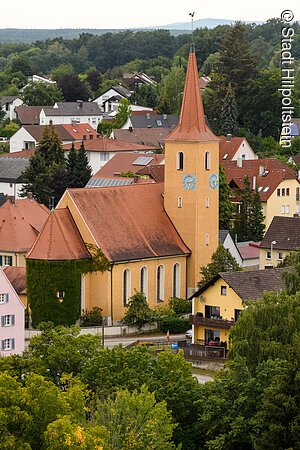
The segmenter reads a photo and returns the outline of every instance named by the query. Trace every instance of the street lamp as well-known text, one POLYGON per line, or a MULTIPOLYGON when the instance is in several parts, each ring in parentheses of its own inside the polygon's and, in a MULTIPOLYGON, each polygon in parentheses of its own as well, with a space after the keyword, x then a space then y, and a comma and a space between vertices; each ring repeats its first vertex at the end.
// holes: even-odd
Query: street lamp
POLYGON ((275 239, 274 241, 271 242, 271 261, 272 263, 273 253, 273 247, 276 243, 275 239))

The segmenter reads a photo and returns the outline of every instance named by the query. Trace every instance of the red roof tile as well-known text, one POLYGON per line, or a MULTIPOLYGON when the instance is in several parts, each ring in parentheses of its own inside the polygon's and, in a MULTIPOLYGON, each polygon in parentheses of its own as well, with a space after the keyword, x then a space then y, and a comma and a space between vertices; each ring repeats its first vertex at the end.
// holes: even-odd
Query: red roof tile
POLYGON ((162 147, 165 139, 170 133, 170 129, 164 128, 137 128, 133 129, 114 129, 113 132, 115 138, 128 142, 150 146, 153 149, 162 147))
POLYGON ((183 98, 179 123, 177 127, 170 133, 166 140, 189 141, 217 141, 219 140, 208 127, 205 121, 204 111, 200 89, 200 85, 198 72, 195 53, 194 50, 190 52, 189 57, 183 98))
POLYGON ((39 117, 41 110, 45 107, 41 106, 27 106, 23 105, 16 108, 17 117, 22 125, 39 125, 39 117))
POLYGON ((26 268, 24 267, 20 267, 8 266, 3 268, 4 272, 17 294, 25 294, 26 292, 26 268))
POLYGON ((79 123, 75 125, 69 124, 64 124, 63 126, 67 131, 74 139, 78 141, 79 140, 90 139, 91 134, 93 136, 93 140, 97 138, 97 133, 95 129, 90 125, 87 123, 79 123))
MULTIPOLYGON (((140 144, 130 143, 126 141, 116 140, 118 139, 112 139, 101 137, 100 138, 90 139, 84 141, 84 146, 86 151, 95 152, 115 152, 130 151, 134 152, 139 151, 146 151, 153 150, 153 146, 148 146, 140 144)), ((70 150, 72 145, 73 144, 65 144, 64 147, 65 150, 70 150)), ((76 143, 75 148, 79 150, 81 143, 76 143)))
POLYGON ((92 178, 105 178, 110 177, 119 176, 121 172, 131 172, 135 174, 143 168, 147 166, 158 166, 164 161, 165 157, 163 154, 156 154, 134 153, 119 153, 112 157, 92 178), (133 164, 140 158, 148 158, 150 161, 146 164, 133 164))
POLYGON ((238 166, 236 161, 220 161, 225 170, 226 176, 228 183, 234 182, 240 190, 244 188, 244 180, 247 174, 250 181, 251 187, 253 187, 253 178, 256 177, 255 184, 259 192, 262 201, 267 201, 267 200, 282 181, 286 179, 297 179, 296 172, 291 168, 279 160, 272 158, 267 158, 263 159, 249 160, 242 161, 242 167, 238 166), (264 173, 260 176, 260 170, 264 173))
POLYGON ((65 209, 57 209, 50 214, 38 238, 29 252, 26 259, 66 260, 86 259, 91 257, 90 253, 88 252, 80 234, 68 209, 64 208, 65 209))
POLYGON ((19 199, 13 203, 8 199, 0 209, 0 250, 10 252, 26 252, 30 249, 43 226, 50 212, 45 206, 38 203, 34 200, 24 199, 19 199))
POLYGON ((9 157, 20 157, 29 158, 35 154, 35 149, 26 149, 16 152, 9 153, 9 154, 5 156, 9 157))
POLYGON ((164 210, 163 203, 163 184, 150 183, 131 186, 104 188, 70 189, 69 193, 94 237, 99 247, 109 259, 114 262, 148 258, 189 254, 189 250, 183 242, 174 226, 164 210))

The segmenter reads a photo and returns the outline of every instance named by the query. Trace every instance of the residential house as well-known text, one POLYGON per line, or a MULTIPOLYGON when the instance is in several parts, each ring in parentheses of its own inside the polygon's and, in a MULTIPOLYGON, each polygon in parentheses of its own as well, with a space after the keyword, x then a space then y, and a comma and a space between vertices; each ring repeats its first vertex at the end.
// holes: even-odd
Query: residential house
POLYGON ((24 267, 6 266, 1 268, 4 272, 9 281, 18 295, 24 306, 27 307, 27 301, 26 278, 26 268, 24 267))
POLYGON ((132 128, 134 130, 138 128, 157 128, 162 129, 164 128, 169 130, 169 133, 173 129, 178 125, 179 119, 177 115, 171 114, 170 115, 164 114, 159 114, 152 112, 138 111, 134 111, 130 116, 122 128, 124 129, 128 129, 132 128))
POLYGON ((8 119, 11 121, 15 119, 16 119, 16 114, 15 109, 24 103, 23 102, 18 96, 0 96, 0 106, 1 110, 5 113, 4 119, 8 119))
POLYGON ((246 270, 258 270, 259 268, 259 260, 260 246, 260 242, 246 241, 248 242, 237 242, 237 247, 242 259, 242 267, 246 270))
MULTIPOLYGON (((90 166, 91 166, 93 175, 97 172, 113 158, 117 154, 127 152, 133 152, 137 157, 136 153, 154 152, 152 151, 158 149, 153 146, 148 146, 140 144, 134 144, 114 139, 100 137, 96 139, 91 139, 84 142, 85 149, 86 151, 90 166)), ((64 145, 64 149, 67 153, 71 148, 71 144, 64 145)), ((75 148, 79 149, 81 143, 77 142, 79 143, 75 143, 75 148)))
POLYGON ((86 124, 96 130, 98 125, 102 119, 102 114, 97 102, 86 102, 79 101, 75 102, 58 102, 52 107, 43 107, 40 113, 40 125, 47 125, 51 124, 56 125, 62 125, 69 124, 73 125, 80 124, 86 124))
POLYGON ((122 99, 129 99, 131 96, 131 92, 127 89, 121 85, 115 85, 105 91, 99 96, 92 101, 96 102, 99 106, 103 112, 106 111, 111 111, 112 109, 110 106, 109 100, 112 99, 112 104, 117 97, 119 103, 122 99))
MULTIPOLYGON (((111 159, 95 174, 93 178, 109 178, 120 177, 120 174, 124 173, 125 174, 130 173, 134 175, 138 175, 142 176, 140 170, 146 167, 151 167, 160 165, 164 165, 165 157, 163 154, 144 153, 140 152, 139 153, 131 152, 123 152, 117 154, 111 159)), ((144 178, 146 178, 146 174, 143 174, 144 178)))
MULTIPOLYGON (((165 142, 165 183, 147 183, 101 189, 97 188, 68 189, 59 202, 56 209, 49 217, 44 227, 27 256, 29 271, 33 260, 47 261, 53 285, 53 297, 47 298, 58 313, 69 301, 76 302, 79 310, 99 306, 108 324, 115 323, 123 318, 129 299, 136 290, 144 292, 151 308, 167 304, 169 297, 184 297, 191 295, 197 288, 200 267, 209 263, 219 241, 218 224, 218 197, 219 139, 214 135, 205 122, 195 53, 192 49, 189 58, 179 125, 172 129, 165 142), (92 244, 102 251, 106 259, 111 263, 110 270, 84 273, 78 279, 78 294, 70 299, 70 290, 57 270, 57 261, 81 261, 90 257, 85 244, 92 244), (64 293, 59 299, 55 293, 55 289, 64 293)), ((43 285, 49 293, 49 279, 42 270, 39 274, 39 294, 43 295, 43 285)), ((28 305, 34 300, 34 285, 27 284, 28 305)))
POLYGON ((246 138, 242 137, 233 137, 230 133, 226 136, 220 136, 220 161, 235 161, 239 159, 244 160, 253 160, 258 158, 254 151, 252 149, 246 138))
POLYGON ((244 180, 247 174, 250 181, 251 188, 258 191, 262 204, 266 228, 268 228, 274 216, 293 217, 294 213, 298 214, 299 210, 300 187, 296 172, 284 163, 276 159, 270 158, 265 159, 228 161, 220 161, 225 170, 227 180, 231 189, 230 198, 232 202, 236 205, 238 212, 241 198, 241 191, 244 187, 244 180))
POLYGON ((221 272, 201 288, 191 297, 193 301, 192 312, 190 319, 193 331, 193 343, 201 342, 207 345, 226 345, 229 341, 229 333, 232 326, 233 326, 244 309, 247 301, 260 299, 264 291, 272 291, 277 292, 285 289, 282 273, 285 269, 274 269, 269 271, 263 270, 232 272, 221 272))
POLYGON ((269 269, 277 266, 291 252, 300 249, 300 217, 283 217, 275 216, 266 232, 264 237, 260 245, 259 264, 260 269, 269 269))
MULTIPOLYGON (((45 129, 46 125, 27 125, 22 127, 10 138, 10 152, 12 153, 35 148, 41 140, 45 129)), ((90 139, 95 139, 97 135, 96 131, 88 124, 81 123, 83 124, 74 124, 54 125, 59 137, 63 144, 84 141, 90 139)))
POLYGON ((211 79, 209 76, 204 76, 206 75, 199 77, 200 84, 200 88, 203 92, 205 90, 209 83, 210 83, 211 79))
POLYGON ((40 114, 42 110, 46 106, 29 106, 23 105, 21 106, 20 106, 15 109, 16 113, 16 119, 20 122, 21 126, 28 125, 40 125, 40 114))
POLYGON ((138 90, 142 85, 146 85, 151 86, 156 84, 155 80, 147 75, 143 72, 137 72, 133 73, 125 73, 123 76, 123 80, 126 85, 127 85, 131 92, 134 92, 138 90))
POLYGON ((0 266, 8 266, 25 267, 25 256, 32 246, 43 226, 50 212, 44 205, 40 204, 31 198, 23 198, 25 199, 8 200, 0 207, 0 266))
POLYGON ((233 240, 228 230, 219 230, 219 241, 223 246, 226 250, 227 249, 230 253, 235 259, 238 265, 241 267, 243 266, 243 260, 237 246, 233 240))
POLYGON ((134 129, 131 127, 127 129, 113 129, 111 135, 112 138, 128 142, 150 146, 157 148, 164 148, 164 141, 171 131, 167 128, 138 128, 134 129))
POLYGON ((25 307, 21 300, 10 279, 10 275, 2 268, 0 268, 0 357, 3 357, 16 354, 22 354, 25 347, 25 307))
POLYGON ((16 198, 20 198, 20 190, 22 187, 22 175, 24 171, 29 165, 29 158, 21 158, 23 157, 14 158, 7 156, 0 156, 0 192, 5 195, 16 198))

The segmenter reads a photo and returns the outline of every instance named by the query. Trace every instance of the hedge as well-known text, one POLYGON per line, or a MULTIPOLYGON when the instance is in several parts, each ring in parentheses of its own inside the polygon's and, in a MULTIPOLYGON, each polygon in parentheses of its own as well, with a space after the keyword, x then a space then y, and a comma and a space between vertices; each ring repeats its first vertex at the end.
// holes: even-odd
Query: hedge
POLYGON ((159 323, 160 329, 163 333, 168 331, 171 333, 185 333, 189 328, 190 330, 191 326, 189 323, 188 319, 181 318, 179 317, 174 317, 170 316, 168 317, 162 318, 159 323))

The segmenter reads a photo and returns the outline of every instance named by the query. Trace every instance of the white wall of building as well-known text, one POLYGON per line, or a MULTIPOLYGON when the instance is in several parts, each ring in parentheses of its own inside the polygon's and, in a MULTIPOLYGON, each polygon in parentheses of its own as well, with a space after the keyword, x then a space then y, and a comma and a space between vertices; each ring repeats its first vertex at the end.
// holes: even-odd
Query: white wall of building
POLYGON ((249 144, 245 138, 244 140, 235 154, 232 159, 233 160, 241 159, 244 160, 251 160, 258 159, 258 157, 254 152, 249 144))
POLYGON ((2 193, 5 195, 13 196, 16 198, 21 198, 20 193, 20 191, 23 185, 20 183, 14 183, 4 182, 0 182, 0 193, 2 193))
POLYGON ((30 148, 34 148, 36 144, 36 141, 23 126, 10 138, 10 151, 11 153, 20 151, 27 148, 26 147, 30 148))
POLYGON ((223 246, 226 250, 227 248, 231 254, 236 260, 240 267, 243 265, 243 261, 239 252, 234 242, 229 233, 228 233, 223 244, 223 246))
POLYGON ((11 120, 17 119, 16 118, 15 108, 22 105, 23 103, 23 102, 20 98, 16 98, 12 103, 8 104, 8 108, 8 110, 6 105, 2 105, 2 109, 5 113, 5 119, 9 118, 11 120))
POLYGON ((100 115, 90 116, 56 116, 46 115, 43 109, 40 114, 40 125, 49 125, 51 120, 51 122, 55 125, 66 124, 71 124, 75 121, 79 123, 86 123, 90 124, 91 127, 96 130, 98 125, 102 120, 102 116, 99 114, 100 115))

